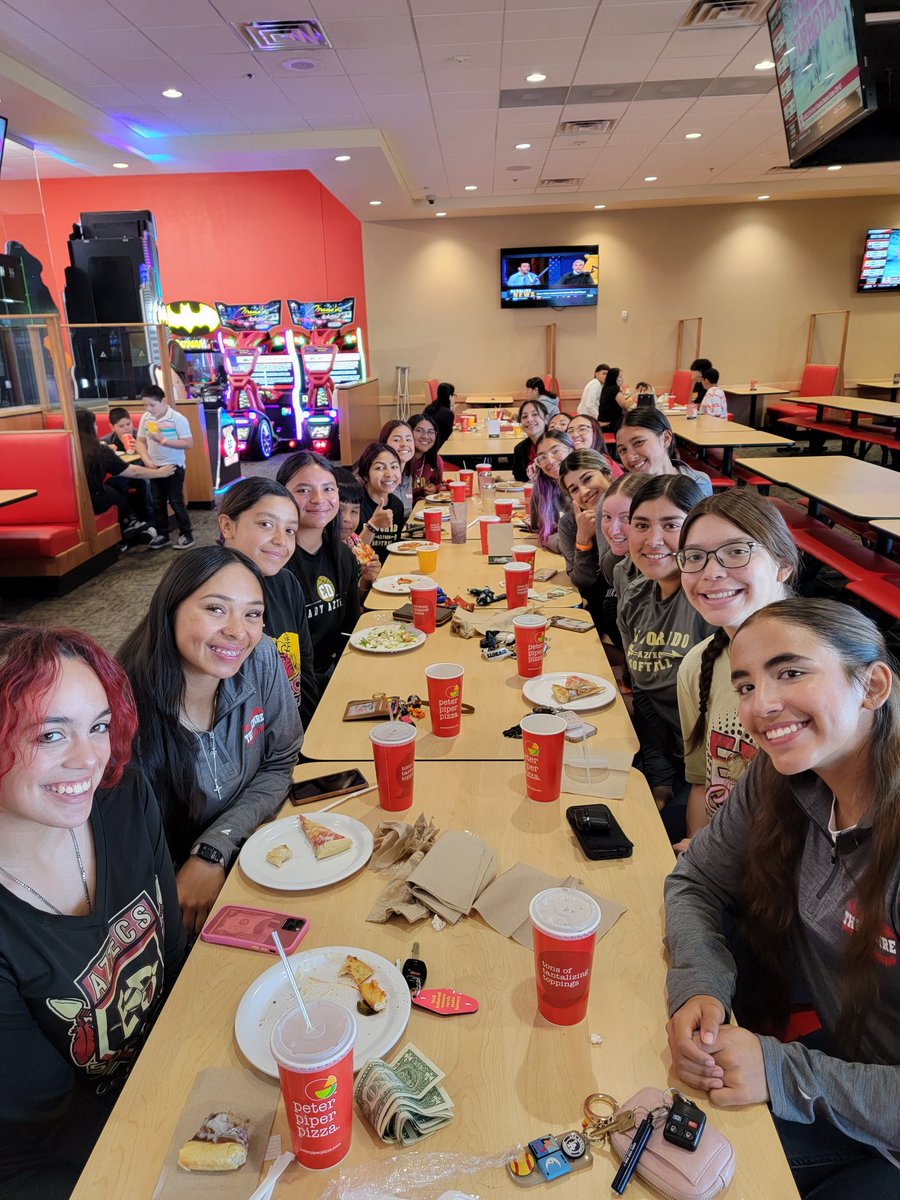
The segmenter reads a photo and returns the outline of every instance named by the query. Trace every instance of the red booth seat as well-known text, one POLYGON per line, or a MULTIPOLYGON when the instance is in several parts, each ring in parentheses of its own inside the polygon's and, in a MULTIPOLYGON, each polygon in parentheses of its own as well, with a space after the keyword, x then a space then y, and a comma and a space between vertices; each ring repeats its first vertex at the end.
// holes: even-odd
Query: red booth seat
POLYGON ((23 559, 52 558, 76 546, 80 540, 78 526, 46 524, 38 525, 11 525, 3 524, 0 530, 0 557, 23 559))
MULTIPOLYGON (((102 438, 108 436, 112 431, 108 414, 101 411, 95 412, 97 436, 102 438)), ((44 428, 48 430, 58 430, 63 429, 63 420, 61 412, 47 412, 44 417, 44 428)))
POLYGON ((692 387, 690 370, 684 369, 674 371, 672 382, 669 391, 670 403, 677 405, 686 405, 690 399, 692 387))
POLYGON ((77 545, 81 540, 70 434, 64 430, 39 432, 23 431, 0 435, 0 477, 7 488, 38 488, 37 496, 0 509, 0 554, 5 558, 30 558, 53 557, 77 545))
MULTIPOLYGON (((797 392, 799 397, 812 396, 829 396, 834 394, 839 370, 838 365, 814 364, 806 364, 797 392)), ((790 424, 793 418, 808 419, 815 416, 815 410, 808 405, 791 404, 789 399, 766 405, 766 421, 770 424, 777 420, 790 424)))

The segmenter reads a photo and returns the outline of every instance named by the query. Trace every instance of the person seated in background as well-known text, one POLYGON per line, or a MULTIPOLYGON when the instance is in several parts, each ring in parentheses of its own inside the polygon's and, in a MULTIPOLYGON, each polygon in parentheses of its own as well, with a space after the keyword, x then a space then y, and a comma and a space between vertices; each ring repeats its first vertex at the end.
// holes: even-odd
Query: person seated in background
POLYGON ((132 453, 135 449, 135 431, 131 415, 128 410, 122 407, 114 407, 109 410, 110 433, 99 440, 111 447, 115 451, 121 453, 132 453))
POLYGON ((168 464, 152 467, 124 463, 108 445, 98 440, 96 434, 96 416, 91 410, 80 408, 76 410, 76 424, 92 508, 95 514, 105 513, 110 507, 116 507, 122 538, 120 549, 125 551, 142 540, 147 545, 156 535, 156 530, 146 524, 132 508, 128 491, 113 485, 116 479, 164 480, 175 471, 174 465, 168 464))
POLYGON ((720 376, 717 369, 711 366, 704 371, 701 380, 705 392, 698 412, 713 416, 727 419, 728 415, 727 401, 724 390, 718 386, 720 376))
POLYGON ((102 648, 80 631, 0 624, 0 1051, 3 1067, 0 1095, 0 1192, 5 1200, 64 1200, 69 1197, 182 964, 186 947, 172 863, 162 830, 159 805, 144 775, 128 766, 138 719, 125 673, 102 648))
POLYGON ((549 417, 548 410, 542 402, 535 400, 527 400, 518 408, 517 421, 526 435, 513 449, 513 474, 515 481, 524 482, 533 481, 537 473, 537 468, 534 461, 536 453, 536 445, 546 430, 549 417))
POLYGON ((712 367, 712 362, 705 358, 697 358, 690 364, 691 384, 691 392, 689 398, 690 403, 702 404, 706 388, 702 382, 704 374, 712 367))
POLYGON ((600 395, 598 421, 605 431, 616 433, 621 423, 623 416, 636 405, 624 383, 624 377, 621 368, 610 367, 600 395))
POLYGON ((341 517, 337 468, 325 457, 309 450, 289 455, 278 470, 277 479, 291 493, 298 512, 296 539, 297 548, 287 567, 298 577, 306 599, 308 621, 314 649, 316 672, 323 684, 330 677, 346 643, 346 635, 352 631, 359 617, 359 570, 352 552, 341 540, 341 517))
POLYGON ((371 544, 382 565, 387 559, 389 545, 400 540, 406 520, 402 503, 395 493, 400 484, 402 469, 399 457, 393 448, 383 443, 371 443, 362 453, 357 469, 363 488, 358 533, 368 532, 371 536, 371 544))
POLYGON ((654 408, 636 408, 626 414, 616 435, 616 447, 621 465, 626 472, 634 472, 649 475, 664 475, 679 474, 694 480, 704 496, 712 495, 712 485, 708 475, 689 466, 681 460, 668 418, 661 410, 654 408))
POLYGON ((435 448, 438 452, 452 433, 454 422, 453 399, 455 395, 455 388, 453 384, 446 382, 440 382, 437 387, 435 400, 424 408, 423 414, 431 420, 437 432, 435 448))
POLYGON ((561 513, 569 506, 569 497, 562 489, 559 482, 559 473, 562 462, 575 447, 565 433, 552 432, 548 429, 537 444, 535 462, 537 473, 534 478, 530 509, 530 526, 537 534, 540 545, 554 553, 560 553, 558 534, 558 525, 561 513))
POLYGON ((416 453, 413 431, 408 422, 394 419, 385 423, 379 433, 377 441, 391 447, 397 454, 401 467, 401 476, 399 484, 394 493, 403 505, 404 518, 408 519, 414 503, 412 463, 416 453))
POLYGON ((553 416, 559 412, 559 398, 555 393, 546 388, 543 379, 539 377, 531 377, 525 382, 526 399, 541 403, 547 411, 548 418, 553 416))
POLYGON ((415 455, 410 464, 412 475, 414 501, 419 501, 442 489, 443 483, 444 463, 437 451, 437 429, 432 419, 422 412, 410 418, 409 425, 412 430, 415 446, 415 455))
POLYGON ((576 411, 580 415, 588 416, 596 420, 598 416, 600 396, 609 370, 608 364, 600 363, 595 369, 592 379, 585 385, 576 411))
POLYGON ((192 549, 172 563, 151 598, 147 615, 118 651, 131 684, 140 720, 134 758, 160 802, 166 836, 176 868, 176 885, 184 925, 191 934, 198 935, 242 844, 262 822, 273 818, 285 800, 304 735, 298 707, 273 641, 263 636, 265 581, 255 563, 239 552, 216 545, 192 549))
POLYGON ((716 816, 680 856, 665 886, 669 1047, 675 1076, 688 1087, 705 1092, 715 1108, 768 1104, 801 1197, 805 1200, 894 1200, 900 1179, 900 974, 896 966, 900 923, 900 700, 897 676, 881 633, 870 619, 847 604, 800 597, 767 605, 742 622, 731 640, 731 683, 737 693, 739 720, 761 748, 716 816), (791 1041, 791 1014, 804 999, 821 1027, 791 1041), (732 1006, 741 1026, 728 1023, 732 1006))
POLYGON ((256 565, 263 577, 265 604, 263 631, 274 643, 298 706, 304 729, 309 725, 321 695, 321 686, 316 674, 304 594, 297 577, 286 568, 295 552, 298 515, 293 498, 284 486, 269 478, 260 476, 238 480, 226 491, 218 506, 219 543, 227 548, 242 553, 256 565))
MULTIPOLYGON (((125 407, 112 407, 109 412, 111 432, 99 440, 117 453, 124 454, 136 453, 136 436, 131 414, 125 407)), ((114 489, 129 493, 133 510, 138 519, 151 525, 153 517, 153 502, 149 479, 138 482, 117 476, 107 478, 106 483, 114 489)))
POLYGON ((656 396, 655 391, 651 385, 645 381, 640 381, 635 386, 634 399, 637 407, 656 406, 656 396))
POLYGON ((371 544, 373 534, 371 530, 364 527, 361 535, 356 532, 360 525, 363 488, 359 478, 347 468, 335 468, 335 474, 339 492, 341 523, 341 539, 354 555, 359 568, 359 585, 360 599, 367 594, 381 570, 381 563, 371 544))

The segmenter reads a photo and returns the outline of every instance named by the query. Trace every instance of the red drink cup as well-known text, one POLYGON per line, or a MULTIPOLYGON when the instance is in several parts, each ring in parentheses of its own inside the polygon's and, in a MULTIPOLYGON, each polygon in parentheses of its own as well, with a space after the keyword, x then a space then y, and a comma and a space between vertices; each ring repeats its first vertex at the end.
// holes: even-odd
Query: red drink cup
POLYGON ((476 470, 479 492, 480 493, 483 481, 486 475, 492 477, 493 473, 493 466, 489 463, 484 463, 476 465, 476 470))
POLYGON ((532 545, 521 545, 513 548, 513 560, 517 562, 526 562, 529 566, 530 570, 529 581, 529 587, 533 587, 536 552, 536 547, 532 545))
POLYGON ((513 504, 513 500, 497 499, 495 503, 495 511, 497 516, 505 523, 510 523, 512 518, 513 504))
POLYGON ((415 628, 426 634, 434 633, 436 626, 436 613, 438 585, 430 579, 423 578, 410 585, 410 595, 413 617, 413 624, 415 628))
POLYGON ((488 539, 488 527, 492 524, 497 524, 501 523, 499 517, 495 515, 489 515, 487 516, 480 516, 479 521, 482 553, 486 556, 489 552, 488 539))
POLYGON ((576 1024, 585 1017, 588 1003, 592 965, 597 933, 601 918, 600 907, 593 898, 575 889, 562 887, 548 889, 537 894, 531 902, 529 909, 532 925, 538 1010, 545 1019, 556 1025, 564 1026, 576 1024))
POLYGON ((413 792, 416 726, 405 722, 381 722, 369 730, 370 740, 372 744, 380 806, 387 811, 400 811, 410 808, 413 802, 413 792))
POLYGON ((547 621, 545 617, 535 614, 527 614, 513 619, 515 639, 518 675, 523 678, 531 678, 542 675, 547 621))
POLYGON ((560 796, 565 730, 567 726, 565 719, 556 715, 533 714, 522 719, 520 726, 523 736, 523 747, 526 793, 530 799, 541 802, 553 802, 560 796))
POLYGON ((523 500, 526 510, 526 518, 530 509, 531 499, 533 488, 533 484, 528 483, 523 486, 523 500))
POLYGON ((466 414, 461 417, 461 427, 463 432, 467 432, 470 430, 472 418, 466 414))
POLYGON ((472 498, 473 494, 475 473, 472 469, 460 468, 458 474, 461 481, 465 483, 466 489, 466 498, 472 498))
POLYGON ((422 513, 424 526, 424 537, 427 542, 440 543, 443 517, 443 510, 439 508, 425 508, 422 513))
POLYGON ((356 1019, 348 1010, 330 1000, 317 999, 306 1002, 314 1030, 308 1031, 300 1009, 294 1008, 276 1023, 271 1036, 271 1050, 277 1064, 295 1158, 306 1169, 324 1170, 342 1161, 350 1149, 352 1129, 353 1051, 357 1033, 356 1019))
POLYGON ((458 664, 440 663, 426 667, 429 707, 433 734, 437 737, 455 737, 461 732, 461 714, 464 667, 458 664))
POLYGON ((512 609, 527 606, 529 583, 530 569, 527 563, 514 561, 505 565, 505 583, 508 609, 512 609))
POLYGON ((453 502, 460 503, 464 502, 466 498, 466 485, 464 480, 456 480, 448 483, 448 488, 453 502))

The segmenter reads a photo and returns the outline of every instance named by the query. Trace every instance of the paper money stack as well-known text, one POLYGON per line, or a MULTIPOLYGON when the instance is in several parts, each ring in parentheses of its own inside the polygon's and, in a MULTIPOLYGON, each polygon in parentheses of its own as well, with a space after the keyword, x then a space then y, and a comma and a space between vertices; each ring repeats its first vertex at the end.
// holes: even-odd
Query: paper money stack
POLYGON ((385 1142, 411 1145, 450 1123, 453 1118, 453 1102, 440 1083, 445 1074, 412 1044, 407 1044, 391 1065, 378 1058, 368 1061, 360 1072, 354 1088, 354 1098, 373 1127, 385 1142))

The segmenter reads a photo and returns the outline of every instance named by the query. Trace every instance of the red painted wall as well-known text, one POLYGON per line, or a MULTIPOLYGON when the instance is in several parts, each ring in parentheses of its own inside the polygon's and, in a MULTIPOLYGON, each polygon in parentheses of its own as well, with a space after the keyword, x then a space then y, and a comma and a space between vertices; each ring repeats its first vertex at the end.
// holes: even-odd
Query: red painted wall
MULTIPOLYGON (((45 180, 41 183, 53 273, 61 285, 68 260, 67 238, 81 211, 150 210, 156 219, 162 288, 166 301, 195 300, 246 303, 273 299, 334 300, 351 295, 357 297, 357 322, 366 328, 361 223, 306 170, 233 174, 168 175, 45 180)), ((50 272, 44 272, 45 281, 53 288, 50 272)), ((8 215, 7 228, 16 222, 8 215)))

